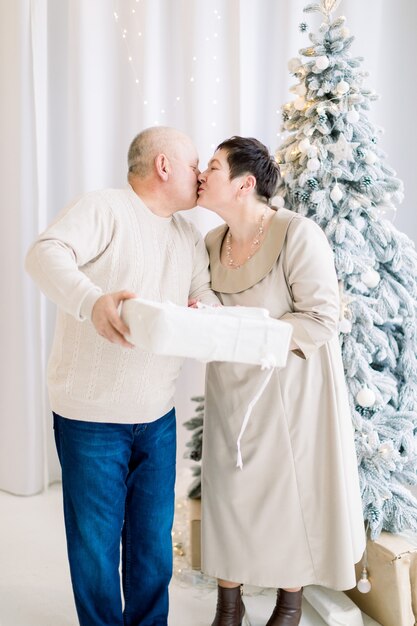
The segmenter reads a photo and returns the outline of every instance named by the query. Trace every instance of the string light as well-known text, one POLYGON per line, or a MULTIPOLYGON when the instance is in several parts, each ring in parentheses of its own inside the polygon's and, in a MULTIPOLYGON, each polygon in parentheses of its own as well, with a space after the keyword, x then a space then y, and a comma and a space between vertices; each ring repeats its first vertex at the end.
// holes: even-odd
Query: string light
MULTIPOLYGON (((143 82, 140 75, 141 69, 138 59, 142 59, 144 55, 138 47, 138 40, 144 36, 141 27, 142 12, 136 8, 141 0, 131 0, 127 2, 119 0, 113 0, 113 16, 127 51, 126 58, 132 72, 135 85, 139 87, 143 82)), ((193 64, 193 70, 189 75, 189 83, 194 86, 200 83, 199 79, 201 71, 200 62, 204 63, 204 71, 207 67, 207 59, 216 64, 220 59, 217 48, 221 38, 218 22, 222 17, 218 8, 213 8, 212 19, 207 21, 207 29, 203 41, 208 42, 201 55, 197 55, 195 49, 189 62, 193 64)), ((218 91, 223 77, 219 74, 211 77, 213 96, 211 100, 212 112, 211 128, 216 128, 218 123, 216 118, 219 104, 218 91)), ((168 101, 163 108, 158 108, 154 111, 154 115, 169 115, 170 111, 180 106, 184 96, 178 93, 171 101, 170 107, 168 101)), ((145 97, 152 94, 141 93, 143 107, 148 107, 150 113, 157 103, 145 97)), ((211 89, 205 73, 205 89, 211 89)), ((161 119, 155 119, 154 123, 159 124, 161 119)), ((143 2, 141 7, 146 7, 143 2)))
MULTIPOLYGON (((128 33, 127 29, 122 27, 119 22, 119 14, 116 3, 114 5, 114 9, 113 13, 115 21, 119 26, 122 38, 126 47, 128 60, 133 76, 135 84, 139 85, 140 81, 135 69, 133 61, 133 54, 129 47, 128 40, 128 36, 127 38, 128 33)), ((132 9, 132 13, 136 13, 135 9, 132 9)))

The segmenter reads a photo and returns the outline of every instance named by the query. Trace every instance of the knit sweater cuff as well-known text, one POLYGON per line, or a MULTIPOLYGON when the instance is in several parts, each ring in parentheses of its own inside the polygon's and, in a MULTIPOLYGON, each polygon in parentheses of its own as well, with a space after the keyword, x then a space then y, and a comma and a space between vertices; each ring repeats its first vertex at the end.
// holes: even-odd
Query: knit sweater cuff
POLYGON ((83 300, 80 306, 79 313, 79 317, 80 321, 91 320, 92 311, 95 304, 99 298, 103 295, 101 290, 99 288, 95 288, 89 291, 83 300))

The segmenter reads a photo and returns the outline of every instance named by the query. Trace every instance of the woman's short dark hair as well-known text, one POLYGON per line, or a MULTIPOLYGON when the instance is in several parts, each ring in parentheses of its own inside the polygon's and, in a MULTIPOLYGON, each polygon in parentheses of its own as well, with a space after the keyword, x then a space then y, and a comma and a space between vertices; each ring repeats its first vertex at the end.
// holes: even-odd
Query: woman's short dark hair
POLYGON ((224 149, 227 153, 227 158, 229 166, 231 180, 243 174, 250 173, 256 178, 256 192, 258 196, 265 197, 268 201, 275 195, 279 179, 280 173, 278 164, 275 160, 269 153, 267 147, 255 138, 246 138, 238 136, 233 136, 218 145, 217 150, 224 149))

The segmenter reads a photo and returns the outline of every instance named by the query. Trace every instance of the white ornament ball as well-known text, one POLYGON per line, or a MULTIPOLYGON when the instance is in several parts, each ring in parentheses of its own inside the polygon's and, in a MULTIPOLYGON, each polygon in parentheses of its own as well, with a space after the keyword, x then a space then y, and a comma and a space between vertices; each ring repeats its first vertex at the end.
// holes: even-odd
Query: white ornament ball
POLYGON ((376 398, 375 393, 371 389, 367 387, 363 387, 356 395, 356 402, 361 406, 365 408, 373 406, 375 404, 376 398))
POLYGON ((349 110, 346 116, 347 121, 352 124, 358 122, 360 118, 360 116, 357 110, 356 109, 353 109, 349 110))
POLYGON ((309 139, 307 138, 305 138, 300 141, 298 146, 300 151, 302 152, 306 152, 310 149, 311 145, 309 139))
POLYGON ((346 334, 350 333, 352 329, 352 324, 350 320, 346 318, 343 318, 339 323, 339 332, 346 334))
POLYGON ((393 451, 393 446, 392 442, 386 442, 382 444, 381 444, 379 448, 379 452, 382 456, 386 457, 392 453, 393 451))
POLYGON ((290 59, 288 63, 288 68, 290 72, 295 72, 302 64, 301 65, 301 60, 297 57, 290 59))
POLYGON ((373 268, 362 274, 361 277, 362 282, 368 287, 370 288, 374 288, 378 285, 380 281, 380 277, 379 273, 375 270, 373 268))
POLYGON ((295 109, 300 111, 304 109, 305 107, 305 99, 301 96, 295 100, 294 103, 294 107, 295 109))
POLYGON ((273 204, 279 208, 283 208, 285 204, 284 198, 282 196, 278 195, 273 200, 273 204))
POLYGON ((376 162, 378 158, 376 154, 373 151, 369 150, 368 150, 366 154, 365 160, 367 164, 371 165, 375 163, 376 162))
POLYGON ((371 588, 371 584, 368 578, 361 578, 358 582, 357 584, 357 588, 359 592, 364 593, 364 594, 370 592, 371 588))
POLYGON ((307 161, 307 169, 310 171, 316 171, 320 169, 320 161, 316 158, 312 158, 307 161))
POLYGON ((327 69, 329 67, 330 63, 330 62, 327 56, 323 55, 325 56, 320 56, 316 58, 315 63, 318 69, 323 70, 327 69))
POLYGON ((336 88, 337 93, 342 95, 348 92, 350 88, 349 84, 345 81, 344 82, 343 80, 339 82, 336 88))
POLYGON ((300 84, 296 86, 295 91, 299 96, 305 96, 307 92, 307 89, 304 83, 300 83, 300 84))
POLYGON ((364 217, 362 216, 357 216, 354 221, 355 226, 361 233, 365 228, 367 223, 364 217))
POLYGON ((313 158, 317 156, 318 152, 318 150, 316 146, 310 146, 308 150, 307 151, 307 155, 309 158, 313 158))
POLYGON ((330 194, 330 198, 334 201, 333 202, 337 203, 342 199, 343 195, 343 194, 342 190, 338 184, 335 184, 330 194))

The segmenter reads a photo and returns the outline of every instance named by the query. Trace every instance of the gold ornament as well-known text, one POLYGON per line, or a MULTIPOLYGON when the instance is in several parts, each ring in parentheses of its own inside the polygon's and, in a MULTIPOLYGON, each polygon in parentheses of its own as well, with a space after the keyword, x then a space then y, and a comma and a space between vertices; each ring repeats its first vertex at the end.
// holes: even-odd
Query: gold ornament
POLYGON ((311 47, 300 50, 300 52, 303 56, 307 56, 311 57, 316 56, 316 51, 314 47, 311 47))
POLYGON ((178 556, 184 556, 185 554, 185 552, 183 548, 183 544, 181 543, 174 543, 173 546, 173 550, 175 555, 178 556))

